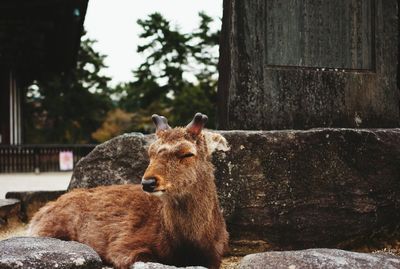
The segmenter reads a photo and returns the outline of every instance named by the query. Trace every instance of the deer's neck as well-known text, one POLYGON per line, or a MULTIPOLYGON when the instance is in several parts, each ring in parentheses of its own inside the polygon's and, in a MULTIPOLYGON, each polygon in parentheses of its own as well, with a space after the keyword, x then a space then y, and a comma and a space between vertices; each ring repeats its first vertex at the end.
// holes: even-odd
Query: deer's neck
POLYGON ((167 198, 164 201, 164 205, 162 211, 163 224, 165 232, 170 236, 178 240, 199 241, 213 228, 213 221, 215 221, 215 215, 219 210, 216 192, 216 188, 212 177, 202 183, 208 182, 199 186, 194 186, 193 192, 179 197, 167 198))

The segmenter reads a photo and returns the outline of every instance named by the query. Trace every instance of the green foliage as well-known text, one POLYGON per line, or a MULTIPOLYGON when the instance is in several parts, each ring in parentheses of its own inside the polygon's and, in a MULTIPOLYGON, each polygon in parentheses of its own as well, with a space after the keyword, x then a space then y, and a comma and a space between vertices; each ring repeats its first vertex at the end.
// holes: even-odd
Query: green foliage
MULTIPOLYGON (((145 60, 133 73, 136 78, 134 82, 122 84, 117 87, 117 91, 124 96, 120 101, 121 107, 128 111, 135 112, 140 111, 149 115, 156 113, 167 115, 172 125, 184 125, 196 112, 200 111, 208 115, 210 119, 208 127, 215 128, 216 96, 219 31, 212 31, 209 26, 214 20, 204 13, 199 13, 200 23, 198 28, 191 33, 182 33, 177 27, 173 28, 168 20, 158 13, 153 13, 143 20, 138 20, 138 24, 142 27, 143 31, 140 35, 143 44, 138 46, 137 51, 145 56, 145 60)), ((143 131, 140 127, 134 130, 143 131)))
POLYGON ((101 75, 101 70, 105 67, 104 60, 105 56, 101 55, 92 48, 94 41, 85 37, 81 43, 81 47, 78 53, 77 65, 76 69, 66 73, 50 75, 46 76, 47 80, 37 81, 36 85, 29 88, 26 97, 25 113, 30 115, 24 123, 25 137, 25 143, 86 143, 93 142, 91 135, 101 124, 106 116, 107 112, 113 108, 113 104, 110 96, 113 92, 108 86, 109 78, 105 76, 101 75))
POLYGON ((127 131, 153 132, 153 127, 150 116, 155 113, 167 116, 172 126, 187 124, 194 114, 199 111, 209 115, 208 128, 215 128, 218 50, 219 32, 209 29, 213 19, 204 13, 199 13, 199 27, 190 33, 183 33, 157 12, 138 22, 143 30, 140 35, 141 43, 136 50, 146 58, 141 65, 133 71, 135 81, 120 84, 113 88, 108 86, 109 78, 101 74, 105 66, 104 57, 93 49, 94 41, 84 36, 78 54, 77 67, 70 72, 45 76, 46 80, 37 81, 35 85, 29 88, 25 100, 24 113, 29 116, 24 122, 25 143, 78 143, 101 142, 127 131), (123 96, 117 101, 112 101, 111 95, 123 96))
POLYGON ((132 123, 132 113, 128 113, 118 108, 108 112, 106 118, 102 124, 103 125, 92 134, 93 139, 99 142, 104 142, 116 136, 122 134, 126 130, 130 128, 132 123))

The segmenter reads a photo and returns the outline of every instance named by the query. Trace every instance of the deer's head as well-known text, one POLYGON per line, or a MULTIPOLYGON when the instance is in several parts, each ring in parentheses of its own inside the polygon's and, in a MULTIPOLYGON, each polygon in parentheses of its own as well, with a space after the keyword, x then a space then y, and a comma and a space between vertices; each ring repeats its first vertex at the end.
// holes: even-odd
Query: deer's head
POLYGON ((156 115, 151 116, 156 126, 156 141, 151 144, 148 151, 150 163, 145 172, 142 181, 143 190, 150 193, 158 196, 165 195, 183 195, 191 191, 191 188, 197 184, 204 184, 199 180, 213 180, 213 167, 210 161, 212 152, 216 150, 228 150, 227 140, 219 134, 202 130, 208 118, 205 114, 197 113, 189 124, 185 127, 170 128, 165 117, 156 115))

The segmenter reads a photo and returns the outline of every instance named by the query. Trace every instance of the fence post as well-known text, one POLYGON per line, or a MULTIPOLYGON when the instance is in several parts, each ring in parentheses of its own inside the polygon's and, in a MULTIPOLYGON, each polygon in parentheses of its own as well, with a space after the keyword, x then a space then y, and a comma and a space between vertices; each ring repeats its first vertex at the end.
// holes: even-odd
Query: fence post
POLYGON ((73 166, 74 168, 77 162, 95 148, 95 145, 89 144, 91 145, 20 145, 16 146, 10 145, 0 145, 0 173, 30 172, 38 173, 45 172, 56 172, 60 171, 59 162, 59 153, 62 151, 71 151, 73 154, 73 166))
POLYGON ((41 173, 40 172, 40 159, 39 148, 35 148, 33 149, 34 155, 34 172, 37 174, 41 173))

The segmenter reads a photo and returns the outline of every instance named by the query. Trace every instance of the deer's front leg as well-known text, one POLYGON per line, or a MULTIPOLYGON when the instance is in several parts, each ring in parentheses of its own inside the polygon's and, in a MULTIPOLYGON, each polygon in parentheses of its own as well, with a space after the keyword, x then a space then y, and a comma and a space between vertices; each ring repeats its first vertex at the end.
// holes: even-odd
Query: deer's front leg
POLYGON ((115 269, 129 269, 131 265, 138 261, 145 262, 155 261, 152 254, 150 250, 146 248, 141 248, 143 249, 137 249, 128 253, 125 254, 121 253, 116 254, 111 257, 109 257, 109 262, 113 265, 115 269))

